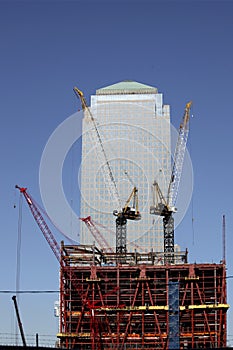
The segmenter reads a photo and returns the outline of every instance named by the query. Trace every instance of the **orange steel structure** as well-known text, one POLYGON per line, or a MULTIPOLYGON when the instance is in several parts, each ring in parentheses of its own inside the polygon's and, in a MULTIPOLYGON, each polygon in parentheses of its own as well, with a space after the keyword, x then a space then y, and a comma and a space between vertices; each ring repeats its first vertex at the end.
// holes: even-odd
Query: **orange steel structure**
POLYGON ((151 252, 146 254, 135 253, 127 253, 124 265, 119 262, 117 254, 111 253, 104 253, 93 246, 61 245, 62 268, 60 274, 60 331, 57 336, 60 340, 60 347, 83 349, 169 349, 169 317, 168 290, 169 282, 179 282, 179 333, 180 349, 191 348, 222 348, 226 346, 226 317, 228 308, 226 292, 226 267, 224 261, 218 264, 187 264, 187 252, 175 257, 180 262, 177 264, 163 265, 162 253, 151 252))

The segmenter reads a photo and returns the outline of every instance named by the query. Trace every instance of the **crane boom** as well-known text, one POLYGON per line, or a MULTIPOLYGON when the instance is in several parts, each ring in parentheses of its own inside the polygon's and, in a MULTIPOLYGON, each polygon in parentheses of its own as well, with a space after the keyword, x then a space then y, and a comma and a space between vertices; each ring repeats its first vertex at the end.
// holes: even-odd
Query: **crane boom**
MULTIPOLYGON (((61 253, 59 245, 56 240, 54 236, 44 219, 38 207, 32 198, 28 193, 26 188, 16 185, 15 187, 20 190, 20 191, 24 196, 30 209, 33 216, 40 229, 49 245, 58 261, 60 265, 61 269, 64 269, 64 272, 66 266, 62 256, 61 257, 61 253)), ((69 270, 69 273, 71 277, 72 283, 77 292, 80 293, 80 287, 76 281, 75 274, 71 271, 73 270, 69 270)))
POLYGON ((27 191, 27 188, 19 187, 17 184, 15 187, 20 190, 20 193, 22 193, 26 200, 34 218, 48 243, 57 259, 60 263, 60 248, 51 231, 43 218, 43 217, 40 211, 27 191))
POLYGON ((164 243, 164 263, 174 263, 174 222, 173 213, 177 211, 175 207, 182 171, 186 147, 189 131, 190 109, 192 104, 192 100, 186 104, 184 115, 182 121, 180 125, 178 138, 175 151, 170 181, 169 183, 167 195, 165 199, 159 186, 156 180, 153 185, 153 198, 157 197, 157 203, 154 202, 150 209, 150 214, 158 215, 163 217, 164 243))
POLYGON ((176 201, 178 193, 179 186, 182 173, 182 170, 186 147, 189 131, 190 109, 192 104, 192 100, 186 104, 184 115, 183 118, 179 128, 179 133, 177 142, 174 156, 174 160, 171 175, 171 177, 168 189, 168 193, 167 197, 168 205, 171 208, 175 206, 176 201))
MULTIPOLYGON (((132 220, 140 220, 141 216, 138 209, 138 200, 137 189, 135 186, 132 192, 124 207, 125 208, 121 208, 121 203, 120 198, 110 165, 106 154, 100 134, 96 123, 91 111, 86 102, 83 92, 76 87, 74 87, 74 91, 77 96, 81 101, 82 107, 84 113, 87 111, 92 122, 93 123, 95 132, 92 135, 92 139, 95 143, 96 146, 100 146, 103 159, 100 158, 101 166, 103 163, 103 174, 109 189, 113 198, 117 201, 118 207, 117 209, 113 211, 113 215, 117 216, 116 221, 116 253, 120 255, 126 255, 126 243, 127 229, 126 225, 127 223, 127 219, 132 220), (132 207, 128 206, 130 201, 133 197, 134 202, 132 207)), ((100 157, 100 153, 98 151, 96 156, 100 157)))
POLYGON ((84 222, 88 228, 94 238, 95 238, 101 249, 106 250, 107 248, 109 252, 113 253, 113 251, 111 247, 109 245, 107 241, 97 228, 94 223, 91 217, 92 216, 89 216, 85 218, 80 218, 80 220, 84 222))
POLYGON ((121 205, 120 198, 115 180, 113 174, 112 170, 107 157, 99 131, 96 123, 92 113, 86 102, 83 92, 76 87, 74 87, 74 91, 76 95, 80 100, 82 105, 83 113, 88 112, 89 117, 90 117, 94 127, 95 132, 90 136, 92 136, 92 140, 97 147, 100 146, 101 152, 102 153, 96 152, 99 159, 100 163, 103 167, 103 175, 107 184, 111 195, 117 203, 118 208, 120 211, 121 205), (101 158, 101 154, 102 156, 104 158, 101 158))
MULTIPOLYGON (((44 236, 49 244, 49 245, 60 264, 61 269, 64 274, 69 274, 69 279, 74 289, 76 290, 80 297, 82 304, 81 312, 78 318, 76 328, 76 333, 78 333, 81 325, 81 321, 83 317, 85 311, 88 306, 88 302, 83 293, 82 287, 77 279, 77 276, 71 268, 67 269, 67 266, 64 259, 64 256, 61 256, 60 248, 51 231, 45 221, 39 209, 36 204, 32 198, 28 193, 26 188, 16 185, 15 187, 20 190, 20 191, 24 196, 31 211, 33 216, 39 227, 44 236)), ((72 349, 74 346, 74 342, 73 340, 72 349)), ((26 346, 26 342, 25 344, 24 346, 26 346)), ((20 322, 19 325, 20 328, 20 322)))

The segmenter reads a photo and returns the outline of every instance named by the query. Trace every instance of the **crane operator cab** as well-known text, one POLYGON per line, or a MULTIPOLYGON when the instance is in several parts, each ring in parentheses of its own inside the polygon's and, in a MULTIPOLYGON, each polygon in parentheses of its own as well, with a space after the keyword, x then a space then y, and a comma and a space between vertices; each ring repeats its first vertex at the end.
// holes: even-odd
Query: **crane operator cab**
POLYGON ((135 211, 137 210, 133 207, 131 207, 127 206, 122 209, 122 211, 115 210, 113 211, 113 215, 119 217, 124 217, 125 219, 134 220, 139 220, 141 219, 141 215, 139 211, 135 211))
POLYGON ((113 215, 119 217, 124 217, 125 219, 134 220, 139 220, 141 219, 141 215, 138 209, 138 189, 135 187, 134 187, 124 207, 123 209, 122 207, 122 211, 115 210, 113 211, 113 215), (131 206, 128 205, 133 197, 133 205, 131 206))
POLYGON ((126 208, 123 208, 123 213, 126 218, 126 219, 133 220, 139 220, 141 219, 141 215, 138 210, 137 212, 136 209, 137 208, 127 206, 126 208))

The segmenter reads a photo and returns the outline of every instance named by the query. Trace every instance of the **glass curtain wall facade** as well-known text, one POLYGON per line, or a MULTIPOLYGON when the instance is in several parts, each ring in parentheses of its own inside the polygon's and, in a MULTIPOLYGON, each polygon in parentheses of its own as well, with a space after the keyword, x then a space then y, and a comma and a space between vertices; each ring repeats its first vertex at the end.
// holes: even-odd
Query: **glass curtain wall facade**
MULTIPOLYGON (((139 209, 141 213, 141 221, 127 221, 127 250, 132 252, 136 249, 141 252, 158 251, 163 251, 163 227, 162 218, 150 214, 150 207, 153 201, 152 186, 154 180, 158 182, 162 192, 166 197, 170 177, 171 165, 170 142, 170 107, 163 104, 163 96, 156 88, 132 81, 125 81, 102 88, 96 91, 96 95, 91 96, 90 110, 97 126, 97 131, 88 112, 84 112, 82 140, 82 161, 80 174, 81 190, 81 218, 86 217, 90 215, 96 227, 115 252, 116 237, 115 218, 113 211, 125 205, 135 185, 138 189, 139 209), (117 194, 112 192, 116 183, 117 194), (106 158, 110 167, 106 166, 106 158)), ((80 232, 80 243, 88 245, 96 241, 83 221, 80 232)))

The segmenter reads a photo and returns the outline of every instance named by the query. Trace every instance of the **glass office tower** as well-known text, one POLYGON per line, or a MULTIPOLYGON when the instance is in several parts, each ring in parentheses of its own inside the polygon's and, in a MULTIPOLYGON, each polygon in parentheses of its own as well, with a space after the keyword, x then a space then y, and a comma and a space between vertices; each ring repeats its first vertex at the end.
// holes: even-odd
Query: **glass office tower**
MULTIPOLYGON (((163 104, 163 96, 156 88, 133 81, 124 81, 97 90, 95 95, 91 96, 90 110, 95 121, 95 126, 88 112, 84 112, 82 140, 82 162, 80 170, 81 198, 81 217, 86 217, 90 215, 100 233, 104 236, 110 246, 115 250, 116 238, 115 216, 113 216, 113 211, 125 205, 135 185, 138 189, 139 209, 141 213, 141 221, 127 221, 127 250, 132 252, 136 249, 142 252, 157 251, 163 251, 163 228, 162 217, 150 215, 150 207, 153 201, 152 188, 154 181, 158 182, 162 192, 166 197, 170 177, 171 165, 170 142, 170 107, 163 104), (117 193, 114 193, 115 183, 117 188, 117 193)), ((84 223, 81 224, 80 244, 90 244, 96 241, 84 223)))

